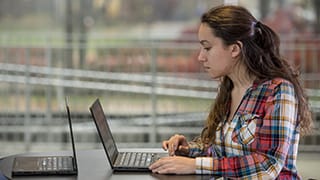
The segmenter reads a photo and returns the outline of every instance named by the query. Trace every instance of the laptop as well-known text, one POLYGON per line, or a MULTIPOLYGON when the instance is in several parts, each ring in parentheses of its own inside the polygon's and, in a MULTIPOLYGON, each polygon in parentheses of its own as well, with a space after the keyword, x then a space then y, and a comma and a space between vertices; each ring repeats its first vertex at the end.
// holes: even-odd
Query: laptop
POLYGON ((73 133, 70 111, 67 100, 65 97, 66 109, 67 113, 71 139, 72 145, 73 156, 23 156, 15 157, 13 165, 12 174, 13 176, 42 175, 76 175, 78 172, 77 167, 77 163, 73 133))
POLYGON ((96 99, 89 109, 90 109, 91 114, 95 123, 97 130, 105 151, 111 167, 115 171, 128 171, 135 172, 133 171, 141 172, 145 172, 150 171, 148 167, 155 161, 164 156, 169 156, 164 152, 157 153, 149 152, 119 152, 115 142, 111 131, 109 126, 101 104, 99 100, 100 99, 96 99))

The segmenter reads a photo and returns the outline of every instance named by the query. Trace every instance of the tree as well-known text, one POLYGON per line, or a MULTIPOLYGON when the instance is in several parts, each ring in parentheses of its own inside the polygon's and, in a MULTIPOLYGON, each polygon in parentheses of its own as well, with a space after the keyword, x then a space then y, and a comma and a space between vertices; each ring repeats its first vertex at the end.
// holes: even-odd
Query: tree
POLYGON ((265 19, 267 17, 269 10, 270 4, 270 0, 260 0, 260 5, 259 10, 260 8, 261 15, 260 19, 265 19))
POLYGON ((73 17, 72 8, 72 4, 71 0, 66 0, 66 19, 65 23, 66 41, 65 59, 65 64, 67 68, 72 68, 73 66, 73 45, 72 47, 73 39, 73 30, 72 21, 73 17))
POLYGON ((316 17, 315 28, 315 33, 318 34, 320 33, 320 1, 318 0, 313 0, 314 8, 316 17))
POLYGON ((84 67, 86 55, 87 41, 87 34, 88 30, 92 24, 93 22, 93 20, 91 16, 92 2, 93 1, 85 0, 80 0, 80 4, 79 19, 79 35, 80 33, 79 42, 79 65, 81 69, 84 67))

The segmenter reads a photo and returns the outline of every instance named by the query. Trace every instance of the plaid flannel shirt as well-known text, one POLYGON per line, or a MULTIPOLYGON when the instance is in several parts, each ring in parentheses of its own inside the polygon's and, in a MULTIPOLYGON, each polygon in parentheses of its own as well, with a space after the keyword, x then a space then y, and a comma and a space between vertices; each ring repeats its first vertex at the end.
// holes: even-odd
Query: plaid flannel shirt
POLYGON ((215 144, 207 147, 202 144, 199 139, 189 142, 190 150, 189 157, 196 157, 196 174, 209 174, 216 175, 233 179, 260 179, 264 180, 269 179, 300 179, 296 167, 296 161, 298 149, 299 137, 299 127, 297 121, 297 114, 298 106, 293 85, 288 81, 280 78, 276 78, 265 82, 261 84, 254 83, 252 87, 247 90, 231 122, 229 123, 220 123, 217 129, 215 144))

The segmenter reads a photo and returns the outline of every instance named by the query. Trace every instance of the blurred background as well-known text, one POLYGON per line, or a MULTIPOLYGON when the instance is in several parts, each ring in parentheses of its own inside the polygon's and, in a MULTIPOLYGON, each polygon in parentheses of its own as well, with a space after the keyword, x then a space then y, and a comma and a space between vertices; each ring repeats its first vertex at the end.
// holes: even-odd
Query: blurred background
POLYGON ((291 64, 300 69, 304 85, 308 93, 315 123, 315 132, 301 139, 299 152, 320 152, 320 35, 320 0, 314 0, 224 0, 73 0, 0 0, 0 156, 29 152, 71 150, 64 98, 68 96, 75 132, 77 149, 90 149, 102 147, 88 108, 96 98, 100 98, 107 117, 119 148, 137 147, 160 147, 160 142, 176 133, 184 133, 190 140, 201 132, 207 114, 216 94, 217 82, 210 79, 197 62, 199 44, 197 40, 197 30, 201 14, 209 8, 226 3, 238 4, 247 8, 261 21, 273 28, 281 36, 281 53, 291 64))

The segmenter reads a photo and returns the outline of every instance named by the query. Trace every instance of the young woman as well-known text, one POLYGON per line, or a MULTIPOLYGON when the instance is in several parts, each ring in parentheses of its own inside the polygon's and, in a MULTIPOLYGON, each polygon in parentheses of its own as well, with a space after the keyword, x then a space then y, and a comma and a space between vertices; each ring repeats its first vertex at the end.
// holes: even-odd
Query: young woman
POLYGON ((189 142, 183 135, 174 135, 169 140, 163 141, 162 147, 172 156, 162 158, 149 167, 155 173, 165 174, 169 173, 180 174, 210 174, 235 179, 300 179, 296 166, 299 140, 300 134, 309 131, 312 120, 306 97, 298 79, 298 74, 292 70, 287 62, 279 56, 279 38, 269 27, 258 21, 244 7, 234 6, 220 6, 210 10, 202 16, 198 36, 201 48, 198 60, 212 78, 221 80, 219 91, 207 119, 206 124, 199 138, 189 142))

